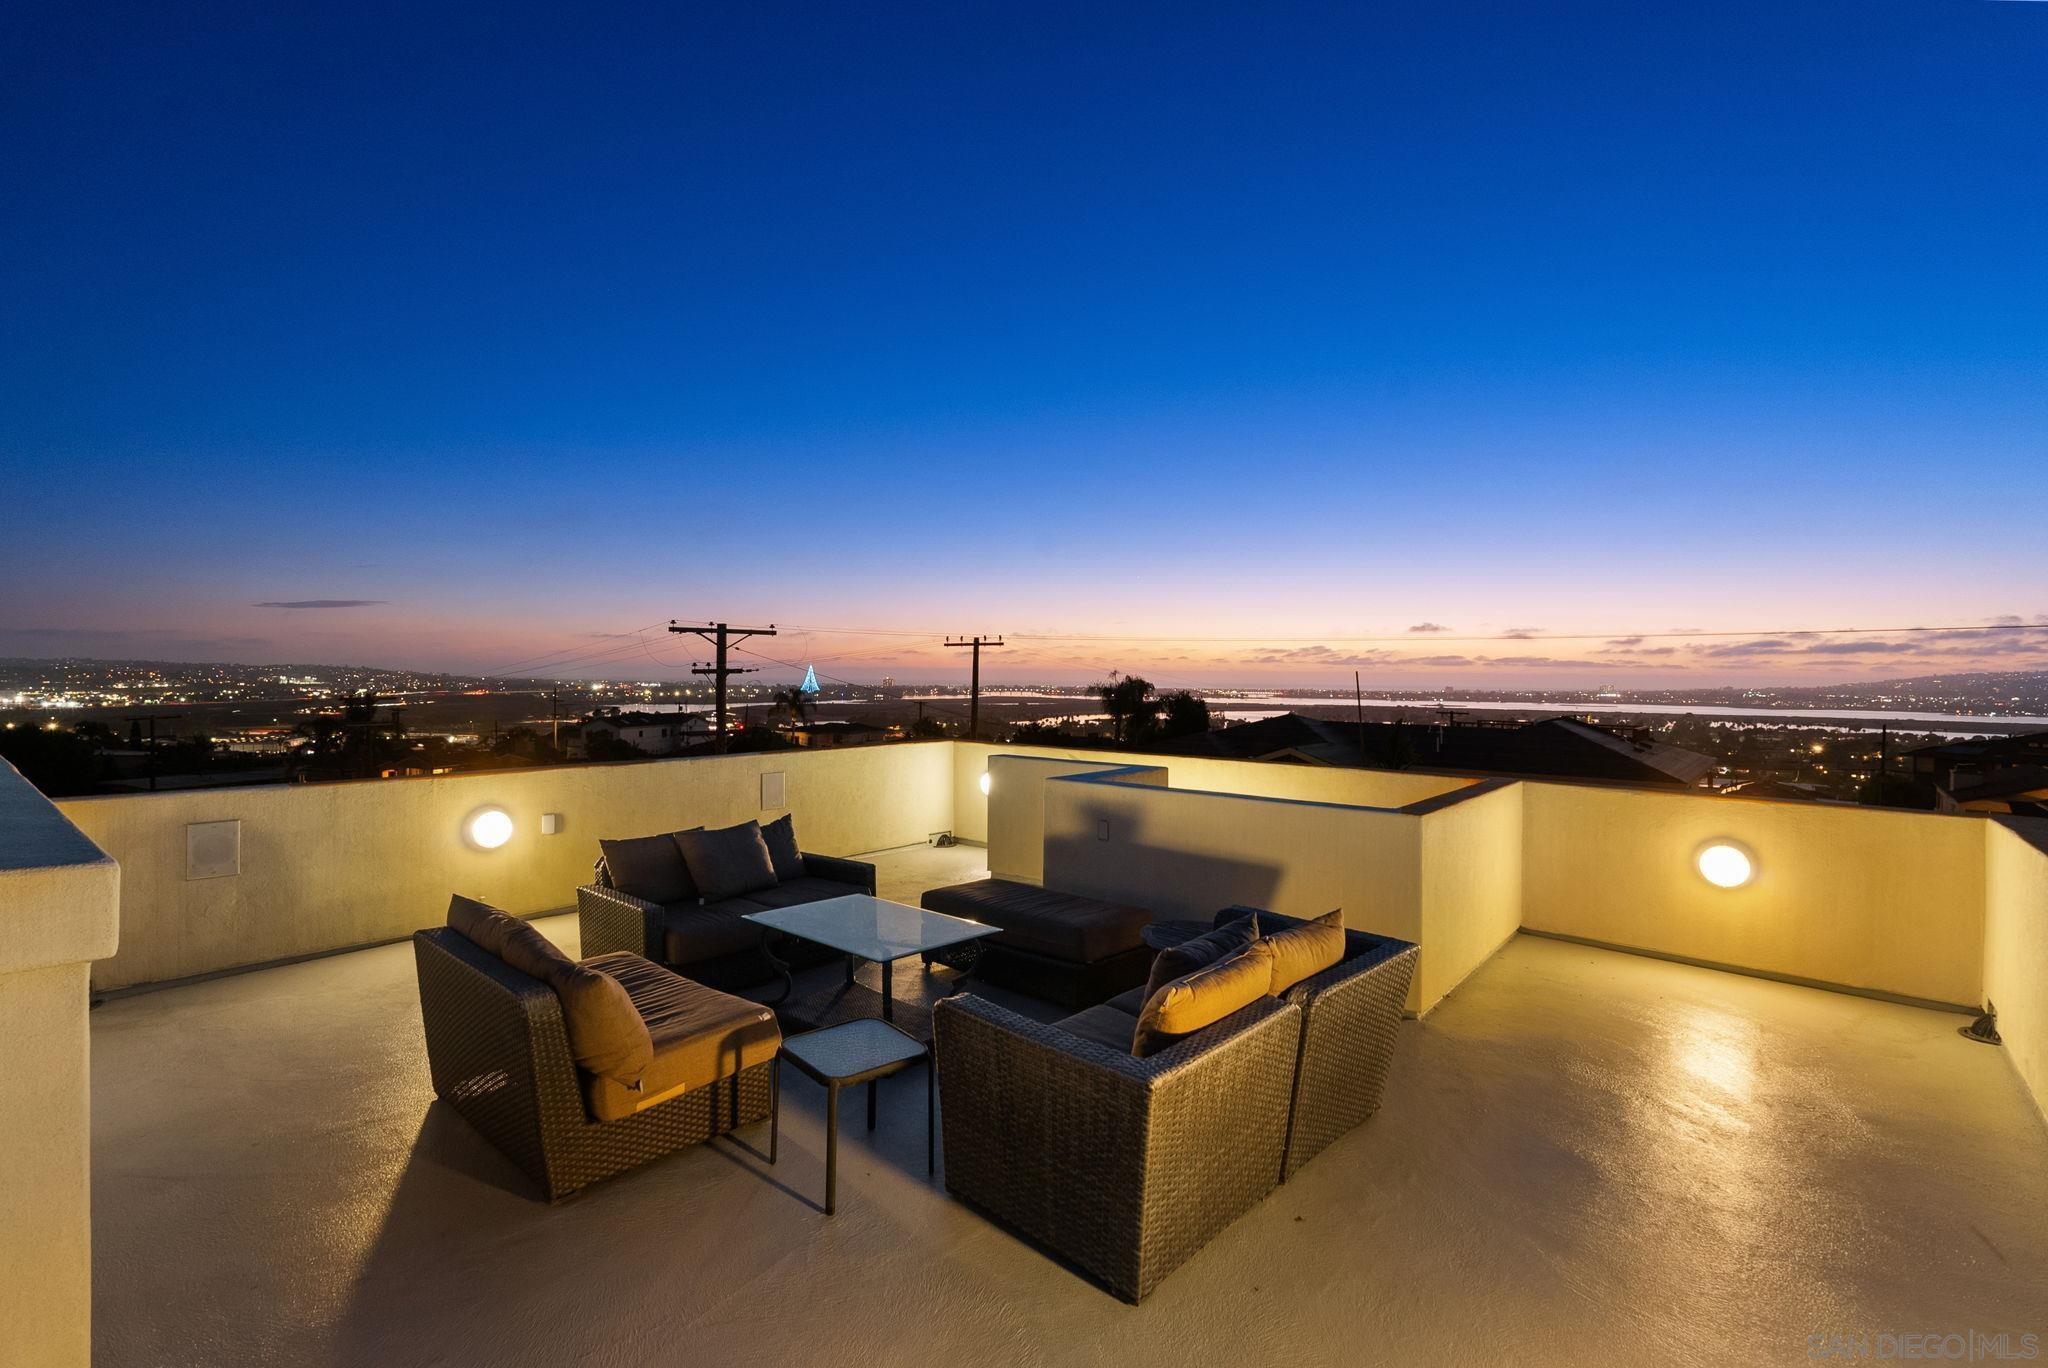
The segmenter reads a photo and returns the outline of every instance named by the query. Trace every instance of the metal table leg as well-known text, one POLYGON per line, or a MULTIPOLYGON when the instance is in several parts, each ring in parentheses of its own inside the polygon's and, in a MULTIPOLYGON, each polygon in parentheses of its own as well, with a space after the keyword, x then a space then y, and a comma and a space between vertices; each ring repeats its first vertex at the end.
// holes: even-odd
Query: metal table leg
POLYGON ((839 1087, 835 1082, 827 1086, 826 1196, 825 1203, 826 1214, 832 1215, 836 1208, 836 1155, 838 1135, 838 1109, 839 1087))

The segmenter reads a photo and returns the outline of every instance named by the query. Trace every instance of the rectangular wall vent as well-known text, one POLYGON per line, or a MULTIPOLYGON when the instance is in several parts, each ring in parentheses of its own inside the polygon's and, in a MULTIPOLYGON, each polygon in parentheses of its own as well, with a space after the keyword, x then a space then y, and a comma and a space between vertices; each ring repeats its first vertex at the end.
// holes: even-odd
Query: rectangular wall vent
POLYGON ((192 880, 235 876, 240 874, 239 853, 240 820, 226 820, 186 825, 186 860, 185 879, 192 880))

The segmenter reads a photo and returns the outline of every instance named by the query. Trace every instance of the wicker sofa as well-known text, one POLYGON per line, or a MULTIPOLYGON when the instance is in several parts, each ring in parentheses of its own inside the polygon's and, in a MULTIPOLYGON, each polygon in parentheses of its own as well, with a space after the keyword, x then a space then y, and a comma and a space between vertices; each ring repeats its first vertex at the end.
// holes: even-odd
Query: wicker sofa
POLYGON ((1132 1303, 1142 1300, 1160 1281, 1279 1185, 1303 1015, 1297 1003, 1266 997, 1150 1056, 1139 1058, 1055 1025, 1031 1020, 977 995, 942 999, 933 1017, 948 1191, 1018 1232, 1132 1303))
POLYGON ((774 1053, 780 1038, 764 1009, 688 982, 638 957, 623 954, 594 956, 582 963, 618 980, 656 1026, 656 1043, 696 1050, 698 1067, 709 1050, 719 1060, 706 1071, 716 1076, 703 1085, 642 1107, 626 1090, 595 1092, 609 1085, 577 1068, 558 992, 448 927, 418 931, 413 939, 425 1036, 435 1093, 532 1179, 549 1202, 559 1200, 592 1183, 744 1125, 773 1118, 778 1089, 774 1053), (677 1042, 677 1031, 692 1032, 694 1040, 677 1042), (599 1119, 599 1109, 617 1113, 615 1119, 599 1119))
MULTIPOLYGON (((1344 959, 1287 990, 1283 998, 1301 1007, 1301 1033, 1290 1104, 1290 1122, 1281 1181, 1286 1180, 1335 1141, 1371 1117, 1380 1105, 1392 1060, 1393 1047, 1420 949, 1412 942, 1347 929, 1344 959)), ((1220 926, 1256 912, 1262 927, 1270 931, 1300 923, 1298 918, 1235 905, 1216 914, 1212 925, 1220 926)), ((1113 1010, 1127 1015, 1134 1026, 1142 1006, 1143 987, 1113 997, 1096 1012, 1113 1010)))
MULTIPOLYGON (((804 852, 802 877, 744 895, 705 904, 693 900, 664 904, 633 896, 617 887, 603 856, 596 861, 593 883, 577 888, 579 926, 585 955, 625 949, 671 967, 700 982, 723 988, 747 987, 771 981, 780 970, 765 951, 762 928, 743 919, 745 913, 859 893, 874 895, 877 885, 874 864, 804 852)), ((828 962, 837 957, 827 948, 790 938, 775 951, 783 963, 798 968, 828 962)))

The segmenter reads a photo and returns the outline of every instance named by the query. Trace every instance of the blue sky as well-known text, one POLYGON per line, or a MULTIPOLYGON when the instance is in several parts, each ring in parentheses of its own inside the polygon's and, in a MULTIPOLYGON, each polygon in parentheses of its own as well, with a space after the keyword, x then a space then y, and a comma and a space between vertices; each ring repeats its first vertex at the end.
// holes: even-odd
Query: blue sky
MULTIPOLYGON (((488 668, 676 615, 906 629, 901 639, 817 634, 792 644, 859 677, 943 663, 925 629, 1146 639, 1045 644, 1005 656, 998 677, 1083 677, 1109 666, 1302 681, 1403 666, 1345 643, 1431 621, 1470 635, 1975 623, 2048 613, 2048 132, 2048 5, 1923 4, 703 7, 593 15, 502 6, 79 6, 10 13, 0 54, 0 470, 9 506, 0 554, 0 652, 288 659, 488 668), (1226 636, 1330 647, 1288 663, 1226 636)), ((1651 680, 1899 674, 1899 663, 2043 663, 2048 632, 1885 652, 1612 661, 1651 680)), ((1472 646, 1470 673, 1520 682, 1612 674, 1578 642, 1537 651, 1472 646)))

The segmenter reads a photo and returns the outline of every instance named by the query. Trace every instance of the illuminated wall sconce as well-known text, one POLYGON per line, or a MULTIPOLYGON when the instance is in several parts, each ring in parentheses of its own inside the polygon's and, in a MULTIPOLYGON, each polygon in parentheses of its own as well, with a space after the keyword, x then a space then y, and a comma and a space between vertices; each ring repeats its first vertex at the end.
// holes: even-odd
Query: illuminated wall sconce
POLYGON ((992 777, 990 772, 984 770, 979 779, 979 789, 985 797, 991 793, 992 785, 992 777))
POLYGON ((485 806, 470 814, 464 824, 464 835, 469 844, 480 850, 494 850, 506 844, 514 833, 514 824, 508 812, 498 806, 485 806))
POLYGON ((1701 847, 1695 857, 1696 868, 1702 877, 1715 886, 1727 889, 1739 888, 1751 882, 1755 875, 1756 857, 1745 847, 1730 840, 1714 840, 1701 847))

